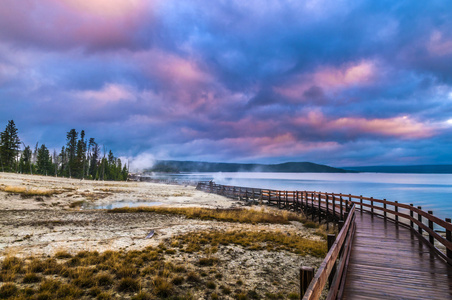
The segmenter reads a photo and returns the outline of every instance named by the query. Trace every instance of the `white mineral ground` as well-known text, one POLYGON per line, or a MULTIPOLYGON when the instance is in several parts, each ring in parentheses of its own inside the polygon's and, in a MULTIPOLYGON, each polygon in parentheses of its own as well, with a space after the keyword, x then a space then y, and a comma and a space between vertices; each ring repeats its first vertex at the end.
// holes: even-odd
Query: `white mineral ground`
MULTIPOLYGON (((180 216, 151 213, 109 213, 104 210, 88 209, 89 207, 122 201, 130 203, 141 202, 161 202, 164 206, 181 207, 194 206, 212 208, 228 208, 242 206, 239 202, 221 196, 198 191, 194 187, 140 182, 108 182, 5 173, 0 173, 0 188, 11 187, 25 187, 31 190, 56 190, 61 192, 48 197, 34 196, 26 199, 19 195, 0 191, 0 261, 8 255, 13 255, 21 257, 34 256, 50 256, 59 251, 64 250, 74 254, 82 250, 96 251, 117 250, 141 250, 148 246, 155 246, 164 240, 176 235, 203 230, 275 230, 318 240, 320 236, 314 235, 315 229, 305 229, 301 223, 293 222, 287 225, 261 224, 255 225, 190 219, 180 216), (84 201, 84 208, 71 208, 71 204, 84 201), (152 239, 144 239, 151 229, 156 230, 152 239)), ((285 251, 275 252, 247 250, 241 247, 229 245, 218 251, 225 273, 240 278, 246 278, 247 282, 260 281, 265 273, 272 276, 273 283, 283 287, 289 282, 296 285, 299 265, 319 265, 322 259, 309 256, 301 256, 285 251)))

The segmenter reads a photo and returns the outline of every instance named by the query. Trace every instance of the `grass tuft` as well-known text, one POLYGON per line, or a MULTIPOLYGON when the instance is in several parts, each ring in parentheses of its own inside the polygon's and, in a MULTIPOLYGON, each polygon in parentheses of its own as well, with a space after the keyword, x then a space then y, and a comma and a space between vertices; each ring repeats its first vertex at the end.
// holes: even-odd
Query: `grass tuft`
POLYGON ((18 291, 18 289, 16 285, 12 283, 6 283, 0 287, 0 298, 4 299, 12 297, 16 295, 18 291))
POLYGON ((118 284, 117 289, 120 292, 138 292, 140 288, 139 282, 132 278, 128 277, 120 280, 118 284))

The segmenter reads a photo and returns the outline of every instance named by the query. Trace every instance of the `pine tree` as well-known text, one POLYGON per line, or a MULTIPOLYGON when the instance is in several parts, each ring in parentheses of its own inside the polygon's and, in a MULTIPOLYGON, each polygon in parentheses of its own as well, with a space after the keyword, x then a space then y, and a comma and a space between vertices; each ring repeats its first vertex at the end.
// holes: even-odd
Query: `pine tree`
POLYGON ((69 177, 73 177, 72 172, 76 168, 76 164, 75 159, 77 147, 77 140, 78 134, 76 130, 75 129, 71 129, 67 134, 67 142, 66 149, 67 153, 68 167, 69 177))
POLYGON ((49 151, 45 145, 46 144, 42 144, 40 148, 38 149, 37 158, 37 173, 43 175, 48 175, 48 173, 52 171, 52 164, 50 155, 49 151))
POLYGON ((30 146, 25 146, 24 144, 25 147, 21 155, 20 159, 19 168, 21 173, 28 174, 32 174, 32 152, 30 146))
POLYGON ((19 152, 20 140, 18 136, 18 131, 13 120, 10 120, 4 131, 0 133, 0 158, 2 169, 8 171, 12 171, 16 169, 17 156, 19 152))

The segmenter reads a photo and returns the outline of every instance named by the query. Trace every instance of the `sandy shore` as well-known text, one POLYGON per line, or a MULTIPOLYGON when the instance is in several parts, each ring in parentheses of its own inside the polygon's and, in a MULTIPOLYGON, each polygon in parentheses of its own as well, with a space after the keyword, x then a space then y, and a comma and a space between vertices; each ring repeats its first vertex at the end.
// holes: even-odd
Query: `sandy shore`
MULTIPOLYGON (((195 206, 211 208, 227 208, 243 205, 237 201, 220 196, 197 191, 194 187, 138 182, 116 182, 82 181, 73 179, 0 173, 0 190, 14 188, 53 193, 50 197, 35 195, 26 197, 9 192, 0 191, 0 261, 7 256, 51 256, 57 252, 63 250, 74 254, 82 250, 102 252, 108 250, 142 250, 148 246, 154 246, 177 235, 203 230, 220 230, 279 231, 316 240, 321 238, 314 234, 315 229, 305 229, 301 223, 293 222, 287 225, 263 224, 256 225, 189 219, 182 216, 151 213, 109 213, 105 210, 92 209, 94 206, 122 202, 134 205, 141 202, 158 202, 162 205, 179 207, 188 206, 195 206), (155 236, 151 239, 144 239, 151 230, 155 230, 155 236)), ((259 282, 266 276, 280 283, 269 288, 278 291, 278 284, 285 288, 289 282, 290 290, 296 289, 298 268, 300 264, 319 265, 322 259, 308 256, 303 257, 286 251, 275 252, 261 251, 250 251, 238 246, 229 246, 219 250, 225 262, 222 267, 225 274, 245 278, 250 285, 259 286, 259 282)), ((196 260, 196 258, 188 256, 179 258, 184 261, 196 260)))

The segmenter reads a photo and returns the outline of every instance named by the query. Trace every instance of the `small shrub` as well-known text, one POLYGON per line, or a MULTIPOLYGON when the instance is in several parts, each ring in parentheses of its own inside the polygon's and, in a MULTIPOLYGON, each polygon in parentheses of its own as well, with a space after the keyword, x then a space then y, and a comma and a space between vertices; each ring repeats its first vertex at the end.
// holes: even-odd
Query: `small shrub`
POLYGON ((91 297, 95 297, 102 293, 102 290, 98 287, 94 287, 92 288, 88 291, 88 295, 93 296, 91 297))
POLYGON ((293 292, 289 294, 288 297, 290 299, 300 299, 300 295, 297 293, 293 293, 293 292))
POLYGON ((32 259, 32 260, 28 265, 28 270, 33 273, 40 273, 44 271, 45 269, 45 267, 42 261, 37 259, 32 259))
POLYGON ((16 285, 12 283, 6 283, 0 287, 0 298, 5 299, 14 296, 18 291, 18 289, 16 285))
POLYGON ((202 258, 200 259, 199 259, 198 263, 202 266, 212 266, 218 262, 218 258, 202 258))
POLYGON ((216 284, 212 281, 208 281, 206 284, 207 288, 211 289, 215 289, 216 288, 216 284))
POLYGON ((71 254, 66 251, 59 251, 55 253, 54 257, 58 259, 64 259, 71 258, 72 256, 71 254))
POLYGON ((80 257, 76 257, 78 256, 74 257, 73 257, 66 262, 66 265, 70 267, 75 267, 80 265, 81 264, 81 260, 80 257))
POLYGON ((121 279, 118 284, 117 289, 120 292, 136 292, 139 290, 140 286, 138 281, 132 278, 128 277, 121 279))
POLYGON ((183 283, 184 279, 182 276, 177 276, 172 279, 172 283, 175 285, 179 285, 183 283))
POLYGON ((137 274, 137 268, 134 267, 130 265, 122 265, 122 266, 115 270, 115 275, 116 273, 117 278, 123 278, 130 277, 132 278, 136 276, 137 274))
POLYGON ((248 298, 247 294, 241 293, 236 294, 234 295, 234 299, 241 300, 248 300, 248 298))
POLYGON ((186 280, 190 282, 200 282, 200 278, 199 277, 196 273, 192 272, 189 272, 187 275, 186 280))
POLYGON ((239 285, 243 285, 243 281, 239 279, 239 280, 236 281, 236 284, 239 285))
POLYGON ((6 257, 3 261, 1 267, 2 271, 11 271, 15 273, 21 273, 22 271, 23 261, 20 259, 16 257, 6 257))
POLYGON ((223 294, 227 295, 231 294, 231 290, 227 287, 225 286, 220 286, 220 290, 221 289, 223 294))
POLYGON ((51 292, 51 293, 55 292, 59 288, 61 284, 59 281, 51 279, 46 279, 48 280, 43 281, 40 286, 39 289, 40 292, 51 292))
POLYGON ((101 300, 108 300, 112 299, 112 295, 108 292, 102 292, 101 294, 97 295, 96 299, 101 300))
POLYGON ((22 282, 26 284, 31 283, 36 283, 41 281, 41 277, 34 273, 28 273, 23 277, 23 281, 22 282))
POLYGON ((97 276, 96 276, 95 280, 99 286, 109 286, 113 284, 115 282, 110 274, 101 274, 97 276))
POLYGON ((83 291, 79 288, 71 284, 62 284, 58 289, 56 292, 56 297, 57 299, 66 298, 70 298, 75 299, 80 297, 83 293, 83 291))
POLYGON ((173 287, 171 283, 166 280, 168 279, 160 277, 156 277, 153 281, 154 290, 153 290, 156 295, 162 297, 167 297, 171 295, 173 291, 173 287))
POLYGON ((167 254, 170 254, 171 255, 176 253, 177 252, 173 249, 168 249, 164 252, 167 254))
POLYGON ((211 295, 211 299, 214 300, 220 299, 219 298, 219 297, 216 293, 212 293, 211 295))
POLYGON ((47 291, 42 291, 44 292, 41 292, 37 295, 35 299, 38 300, 51 300, 52 298, 52 293, 47 291))

